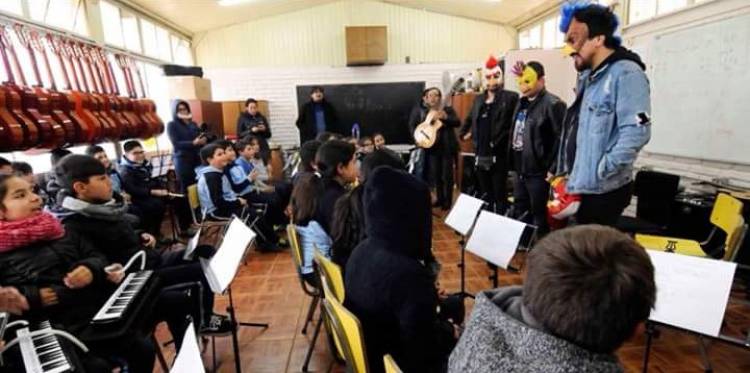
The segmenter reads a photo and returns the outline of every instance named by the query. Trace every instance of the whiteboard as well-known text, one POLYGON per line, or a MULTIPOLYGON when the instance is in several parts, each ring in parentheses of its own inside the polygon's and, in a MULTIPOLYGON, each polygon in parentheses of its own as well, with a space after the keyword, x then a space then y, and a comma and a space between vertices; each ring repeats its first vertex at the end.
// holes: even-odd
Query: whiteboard
POLYGON ((645 149, 650 152, 710 160, 750 164, 750 152, 747 148, 750 143, 750 15, 744 15, 656 36, 633 48, 646 52, 649 78, 652 90, 652 137, 645 149))
POLYGON ((576 85, 577 75, 572 58, 566 57, 563 55, 560 49, 528 49, 526 50, 509 50, 505 56, 505 68, 504 87, 505 89, 519 93, 519 90, 516 77, 512 72, 512 68, 516 62, 520 60, 527 63, 533 61, 539 62, 544 66, 545 74, 546 87, 548 91, 555 94, 566 102, 568 106, 572 104, 575 98, 575 94, 574 90, 576 85))

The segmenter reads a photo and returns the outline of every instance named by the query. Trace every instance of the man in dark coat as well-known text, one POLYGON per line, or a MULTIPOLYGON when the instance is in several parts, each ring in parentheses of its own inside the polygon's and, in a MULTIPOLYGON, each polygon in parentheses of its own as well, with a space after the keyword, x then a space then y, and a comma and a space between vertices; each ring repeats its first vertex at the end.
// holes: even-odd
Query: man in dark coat
POLYGON ((410 134, 413 134, 417 126, 424 122, 430 111, 437 111, 437 118, 444 124, 438 129, 435 143, 431 147, 424 149, 424 156, 420 172, 416 173, 429 184, 436 198, 435 205, 445 210, 449 209, 452 203, 454 180, 453 166, 458 150, 458 144, 454 129, 460 126, 460 121, 452 107, 442 107, 442 92, 437 88, 433 87, 425 90, 422 96, 422 102, 412 110, 408 122, 410 134))
POLYGON ((432 225, 429 191, 427 185, 405 172, 384 166, 376 169, 367 179, 363 196, 366 226, 366 239, 355 248, 346 265, 345 278, 346 289, 345 306, 358 317, 362 325, 366 342, 368 363, 372 372, 383 372, 383 354, 391 354, 404 372, 432 372, 444 370, 448 355, 456 342, 455 331, 451 323, 440 319, 437 309, 439 299, 435 284, 435 276, 429 267, 432 225))
POLYGON ((486 202, 490 203, 495 211, 502 213, 508 208, 506 181, 508 172, 507 157, 507 147, 513 111, 518 101, 518 94, 503 89, 503 64, 492 57, 486 62, 484 71, 487 87, 487 91, 475 98, 471 109, 460 132, 460 136, 465 140, 472 140, 474 145, 476 174, 479 186, 486 202))
POLYGON ((310 140, 314 140, 318 134, 325 132, 331 132, 340 134, 344 134, 339 127, 338 117, 334 108, 331 104, 324 99, 324 92, 323 88, 319 86, 314 86, 310 93, 310 101, 301 106, 296 124, 300 134, 300 144, 310 140))
POLYGON ((252 98, 248 98, 245 102, 245 111, 241 113, 238 118, 236 131, 238 139, 243 139, 252 136, 258 139, 261 157, 267 164, 270 159, 270 148, 267 140, 271 138, 271 132, 270 125, 267 119, 263 114, 259 112, 258 101, 252 98))

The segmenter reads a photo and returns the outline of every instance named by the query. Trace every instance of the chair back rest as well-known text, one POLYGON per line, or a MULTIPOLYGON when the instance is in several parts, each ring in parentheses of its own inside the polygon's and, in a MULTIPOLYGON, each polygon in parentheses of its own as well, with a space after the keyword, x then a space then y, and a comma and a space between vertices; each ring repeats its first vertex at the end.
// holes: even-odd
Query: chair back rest
POLYGON ((321 275, 321 283, 327 284, 332 291, 332 294, 338 302, 343 302, 345 297, 345 291, 343 277, 341 269, 337 264, 323 255, 316 247, 314 255, 314 261, 317 263, 318 269, 321 275))
POLYGON ((198 194, 198 189, 197 184, 192 184, 187 187, 188 201, 189 205, 192 210, 195 210, 200 208, 200 200, 198 194))
POLYGON ((743 205, 741 201, 725 193, 719 193, 714 204, 710 218, 710 222, 727 234, 727 243, 729 243, 730 238, 739 226, 743 225, 742 211, 743 205))
POLYGON ((299 243, 299 237, 296 228, 295 224, 289 223, 291 224, 287 224, 287 234, 289 243, 291 250, 291 255, 298 272, 298 274, 302 267, 302 255, 303 255, 301 247, 299 243))
POLYGON ((725 253, 722 260, 734 262, 738 254, 739 250, 743 243, 746 234, 748 229, 748 224, 745 224, 743 218, 743 222, 737 228, 734 233, 728 236, 725 253))
POLYGON ((398 366, 393 358, 390 354, 386 354, 383 359, 384 361, 385 372, 388 373, 402 373, 401 369, 398 366))
POLYGON ((367 373, 368 369, 363 330, 357 317, 344 307, 342 303, 338 301, 327 283, 323 282, 322 285, 325 296, 323 300, 327 316, 330 317, 333 328, 337 335, 343 349, 344 357, 349 367, 353 368, 352 371, 356 373, 367 373))

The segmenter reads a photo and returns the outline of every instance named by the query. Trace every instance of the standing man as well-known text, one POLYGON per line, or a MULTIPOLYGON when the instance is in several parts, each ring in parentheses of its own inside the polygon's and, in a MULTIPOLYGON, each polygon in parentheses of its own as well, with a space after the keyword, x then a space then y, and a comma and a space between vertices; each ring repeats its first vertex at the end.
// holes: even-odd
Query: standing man
POLYGON ((253 136, 259 139, 261 158, 267 163, 270 159, 270 150, 268 140, 271 136, 270 124, 263 114, 259 112, 257 99, 249 98, 245 101, 246 110, 238 116, 236 132, 238 139, 244 139, 249 136, 253 136))
POLYGON ((460 132, 462 138, 466 141, 472 139, 475 151, 475 164, 477 177, 480 188, 494 212, 504 213, 508 206, 506 185, 507 173, 507 157, 508 139, 514 110, 518 101, 518 94, 503 89, 503 61, 499 62, 491 55, 485 64, 484 73, 487 89, 484 94, 477 96, 460 132))
MULTIPOLYGON (((565 4, 562 9, 561 31, 566 33, 566 45, 563 49, 574 59, 575 67, 579 71, 578 90, 579 100, 577 132, 575 139, 574 159, 566 159, 571 170, 567 186, 567 192, 581 194, 581 203, 576 216, 577 224, 595 223, 613 226, 631 200, 632 192, 633 165, 639 152, 650 139, 650 89, 644 65, 639 56, 621 46, 619 37, 613 36, 619 21, 609 8, 598 5, 565 4)), ((569 145, 563 137, 561 150, 566 150, 569 145)))
POLYGON ((318 86, 314 86, 311 90, 310 95, 310 101, 301 106, 296 124, 300 134, 300 144, 310 140, 314 140, 317 135, 325 132, 342 133, 338 127, 338 118, 334 107, 324 99, 324 91, 322 87, 318 86))
POLYGON ((433 206, 448 210, 452 203, 454 181, 453 170, 454 161, 458 151, 458 144, 454 129, 460 126, 460 121, 452 107, 442 107, 442 93, 437 87, 424 89, 421 103, 413 108, 408 121, 410 133, 414 133, 417 126, 425 121, 429 112, 436 112, 436 119, 444 123, 437 131, 436 140, 432 146, 424 149, 424 162, 422 162, 422 171, 417 173, 430 185, 434 201, 433 206))
POLYGON ((524 64, 520 60, 512 70, 518 78, 518 85, 522 96, 515 110, 509 149, 509 159, 516 174, 514 181, 514 217, 518 218, 525 214, 524 221, 536 225, 538 234, 543 235, 549 231, 547 220, 547 203, 550 185, 546 179, 546 174, 554 158, 554 147, 565 115, 566 105, 559 97, 547 91, 545 87, 545 70, 541 63, 534 61, 524 64))

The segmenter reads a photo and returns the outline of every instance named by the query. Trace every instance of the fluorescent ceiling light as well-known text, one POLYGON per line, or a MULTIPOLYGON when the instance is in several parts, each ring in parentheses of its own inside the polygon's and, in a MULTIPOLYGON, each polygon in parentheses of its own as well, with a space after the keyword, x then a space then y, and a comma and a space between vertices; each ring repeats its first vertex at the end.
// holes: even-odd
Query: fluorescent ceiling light
POLYGON ((256 0, 218 0, 218 4, 221 6, 231 6, 250 2, 256 0))

